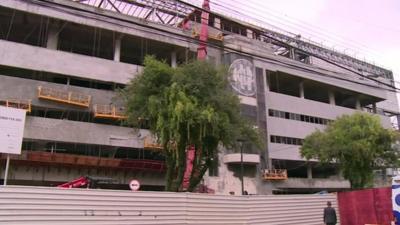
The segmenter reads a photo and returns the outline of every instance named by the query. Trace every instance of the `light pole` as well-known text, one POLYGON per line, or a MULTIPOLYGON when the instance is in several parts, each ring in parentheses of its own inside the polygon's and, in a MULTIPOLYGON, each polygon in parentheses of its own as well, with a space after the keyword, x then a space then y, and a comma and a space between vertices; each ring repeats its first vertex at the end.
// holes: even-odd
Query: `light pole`
POLYGON ((244 174, 243 159, 243 147, 245 140, 238 139, 237 142, 239 143, 241 158, 240 164, 241 168, 240 178, 241 182, 241 192, 243 196, 244 194, 244 182, 243 178, 244 174))

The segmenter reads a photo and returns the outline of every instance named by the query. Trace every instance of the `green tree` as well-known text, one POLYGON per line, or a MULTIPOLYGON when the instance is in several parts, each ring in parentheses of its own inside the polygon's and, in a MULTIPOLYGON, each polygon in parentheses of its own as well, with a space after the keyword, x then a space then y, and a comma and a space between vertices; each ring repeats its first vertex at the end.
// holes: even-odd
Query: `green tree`
POLYGON ((143 72, 132 80, 122 92, 126 100, 128 122, 135 127, 139 127, 141 122, 145 118, 149 126, 150 131, 158 138, 158 142, 163 146, 163 152, 166 158, 167 171, 166 176, 166 191, 180 191, 186 165, 186 150, 188 146, 195 146, 196 152, 189 184, 188 191, 193 191, 199 183, 212 162, 212 157, 216 155, 220 144, 226 147, 235 147, 236 139, 240 137, 259 144, 258 132, 240 116, 240 103, 238 98, 228 87, 227 69, 220 69, 206 62, 197 61, 174 68, 152 57, 146 57, 144 62, 145 66, 143 72))
POLYGON ((358 112, 351 115, 345 115, 338 118, 333 122, 330 123, 324 131, 317 131, 306 137, 301 148, 301 155, 308 160, 313 159, 317 159, 322 163, 337 163, 341 171, 344 178, 349 180, 352 188, 357 189, 372 185, 373 179, 373 170, 379 168, 383 168, 392 166, 396 164, 398 159, 397 151, 394 150, 393 145, 396 139, 396 135, 394 131, 382 127, 378 116, 358 112))

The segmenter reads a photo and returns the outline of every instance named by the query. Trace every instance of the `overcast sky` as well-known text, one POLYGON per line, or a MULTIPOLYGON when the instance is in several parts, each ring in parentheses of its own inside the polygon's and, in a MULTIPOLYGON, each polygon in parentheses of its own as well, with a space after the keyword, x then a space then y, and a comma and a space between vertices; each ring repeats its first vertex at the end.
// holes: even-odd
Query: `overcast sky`
MULTIPOLYGON (((274 26, 279 27, 296 34, 300 34, 304 37, 333 48, 337 50, 344 51, 348 54, 377 64, 394 71, 397 80, 400 80, 400 0, 289 0, 211 0, 214 6, 214 10, 221 6, 214 5, 216 4, 222 5, 236 17, 240 17, 240 13, 257 19, 274 26)), ((202 0, 195 0, 201 4, 202 0)))

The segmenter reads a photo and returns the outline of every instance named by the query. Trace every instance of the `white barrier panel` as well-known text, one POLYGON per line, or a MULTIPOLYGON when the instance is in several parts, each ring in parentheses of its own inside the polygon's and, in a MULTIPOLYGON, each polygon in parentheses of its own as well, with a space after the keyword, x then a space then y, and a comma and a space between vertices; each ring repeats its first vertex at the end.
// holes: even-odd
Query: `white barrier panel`
POLYGON ((1 153, 16 154, 21 154, 21 150, 24 128, 26 115, 26 111, 22 109, 7 107, 0 106, 0 147, 1 145, 0 151, 1 153))
POLYGON ((279 225, 291 224, 304 225, 322 225, 322 213, 327 201, 331 201, 334 207, 337 207, 336 195, 294 195, 246 196, 230 196, 184 193, 158 192, 141 192, 86 189, 65 189, 42 187, 8 186, 0 188, 0 224, 47 225, 63 224, 86 225, 151 225, 158 224, 166 225, 197 224, 212 225, 216 224, 239 225, 254 225, 258 224, 279 225))

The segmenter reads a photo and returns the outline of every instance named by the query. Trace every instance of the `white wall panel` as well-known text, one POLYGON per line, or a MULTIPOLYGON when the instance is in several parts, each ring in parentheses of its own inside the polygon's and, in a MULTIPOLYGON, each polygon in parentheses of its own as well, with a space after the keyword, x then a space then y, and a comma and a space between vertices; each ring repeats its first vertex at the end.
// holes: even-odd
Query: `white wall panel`
POLYGON ((53 224, 93 225, 108 224, 118 225, 127 224, 133 225, 168 224, 180 225, 187 224, 231 224, 252 225, 262 224, 275 225, 295 224, 306 225, 322 225, 322 213, 327 201, 331 201, 333 206, 337 207, 336 195, 293 195, 243 196, 230 196, 184 193, 156 192, 139 192, 85 189, 65 189, 42 187, 8 186, 0 188, 0 223, 9 225, 16 224, 38 224, 42 225, 53 224))

